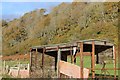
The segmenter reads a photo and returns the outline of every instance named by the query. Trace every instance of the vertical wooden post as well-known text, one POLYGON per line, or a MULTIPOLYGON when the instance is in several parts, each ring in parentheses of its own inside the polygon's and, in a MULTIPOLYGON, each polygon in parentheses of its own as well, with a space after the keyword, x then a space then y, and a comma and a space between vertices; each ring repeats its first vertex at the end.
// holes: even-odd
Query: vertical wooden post
POLYGON ((27 70, 30 71, 30 66, 28 62, 27 70))
POLYGON ((30 49, 30 69, 31 71, 32 61, 32 51, 31 53, 32 49, 30 49))
POLYGON ((30 47, 30 63, 29 67, 30 65, 29 73, 29 77, 31 77, 32 65, 32 49, 30 47))
POLYGON ((73 47, 73 61, 75 65, 76 63, 76 47, 73 47))
POLYGON ((36 47, 35 58, 35 66, 37 69, 37 49, 36 47))
POLYGON ((71 46, 70 53, 71 59, 71 63, 73 63, 73 57, 72 52, 72 48, 71 46))
POLYGON ((80 74, 81 78, 84 78, 83 65, 83 42, 80 42, 80 68, 81 66, 80 70, 81 76, 80 74))
POLYGON ((42 74, 43 72, 42 76, 44 77, 44 55, 46 50, 44 46, 42 56, 42 74))
POLYGON ((73 61, 75 65, 76 63, 76 55, 74 55, 74 61, 73 61))
POLYGON ((18 61, 18 70, 17 77, 21 76, 20 75, 19 72, 20 74, 20 58, 18 61))
POLYGON ((116 51, 115 46, 113 46, 113 50, 114 60, 114 79, 116 79, 116 51))
POLYGON ((58 49, 57 58, 57 77, 59 78, 60 77, 59 68, 59 62, 61 59, 61 51, 58 46, 57 51, 58 49))
POLYGON ((27 69, 29 74, 28 75, 30 79, 30 64, 28 62, 28 66, 27 69))
POLYGON ((46 50, 44 46, 42 56, 42 69, 44 66, 44 55, 46 50))
POLYGON ((5 70, 6 64, 5 59, 3 62, 3 74, 5 74, 5 70))
POLYGON ((92 45, 92 67, 91 65, 92 69, 92 78, 95 78, 95 42, 93 40, 92 45))

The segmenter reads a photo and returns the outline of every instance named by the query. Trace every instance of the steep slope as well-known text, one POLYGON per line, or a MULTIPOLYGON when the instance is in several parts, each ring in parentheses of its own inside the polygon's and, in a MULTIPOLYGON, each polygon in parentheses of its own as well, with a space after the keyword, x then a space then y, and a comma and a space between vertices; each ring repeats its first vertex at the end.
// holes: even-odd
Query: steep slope
POLYGON ((28 52, 30 47, 32 46, 49 44, 62 43, 78 40, 85 39, 106 39, 111 41, 116 44, 117 44, 117 9, 117 3, 77 3, 73 2, 75 3, 63 3, 53 8, 51 12, 49 14, 45 14, 46 9, 40 9, 24 14, 25 15, 18 19, 14 19, 13 21, 7 22, 3 21, 2 23, 3 33, 3 54, 5 55, 9 55, 18 53, 22 54, 28 52))

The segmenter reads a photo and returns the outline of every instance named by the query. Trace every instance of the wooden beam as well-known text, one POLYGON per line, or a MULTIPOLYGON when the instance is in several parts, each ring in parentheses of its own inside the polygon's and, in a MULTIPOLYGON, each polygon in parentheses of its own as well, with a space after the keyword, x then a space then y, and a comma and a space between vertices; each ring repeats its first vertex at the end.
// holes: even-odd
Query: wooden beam
POLYGON ((91 64, 92 70, 92 78, 95 78, 95 43, 96 42, 92 41, 92 66, 91 64))
POLYGON ((80 70, 81 76, 80 74, 81 78, 85 77, 82 75, 84 74, 83 69, 83 42, 80 42, 80 70))
MULTIPOLYGON (((106 70, 115 70, 115 68, 103 68, 106 70)), ((95 68, 95 70, 101 70, 101 68, 95 68)), ((120 68, 116 68, 116 70, 120 70, 120 68)), ((91 70, 93 69, 91 68, 87 68, 91 70)))

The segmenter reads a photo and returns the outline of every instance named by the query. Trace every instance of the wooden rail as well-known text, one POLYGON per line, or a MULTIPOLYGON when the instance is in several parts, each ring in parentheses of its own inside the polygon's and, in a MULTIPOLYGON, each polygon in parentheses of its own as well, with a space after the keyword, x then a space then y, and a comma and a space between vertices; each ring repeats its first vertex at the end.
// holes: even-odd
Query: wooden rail
MULTIPOLYGON (((115 70, 120 70, 120 68, 103 68, 106 70, 112 70, 117 69, 115 70)), ((99 68, 95 68, 95 70, 102 70, 99 68)), ((91 68, 87 68, 91 70, 93 69, 91 68)))

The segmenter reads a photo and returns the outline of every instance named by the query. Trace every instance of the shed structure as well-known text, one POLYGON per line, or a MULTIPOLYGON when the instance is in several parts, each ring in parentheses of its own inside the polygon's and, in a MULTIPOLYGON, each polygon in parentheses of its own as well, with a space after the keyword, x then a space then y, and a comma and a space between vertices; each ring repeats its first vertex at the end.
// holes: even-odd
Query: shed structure
MULTIPOLYGON (((69 43, 58 44, 50 45, 37 46, 31 47, 30 52, 30 73, 31 77, 46 77, 57 78, 61 77, 61 75, 59 69, 59 62, 60 60, 68 62, 67 61, 67 56, 71 56, 71 64, 75 64, 76 62, 76 56, 79 56, 80 58, 80 75, 81 77, 79 78, 84 78, 83 71, 84 73, 84 65, 83 65, 85 61, 83 59, 84 56, 91 56, 91 67, 87 69, 91 70, 91 76, 92 78, 96 78, 95 72, 96 68, 95 69, 95 64, 100 64, 98 63, 104 62, 100 60, 100 58, 99 54, 104 51, 108 49, 111 49, 110 55, 109 55, 113 60, 114 66, 115 67, 111 69, 114 70, 114 78, 116 78, 116 56, 115 45, 105 40, 96 40, 92 39, 90 40, 82 40, 69 43)), ((98 70, 100 70, 99 68, 98 70)))

